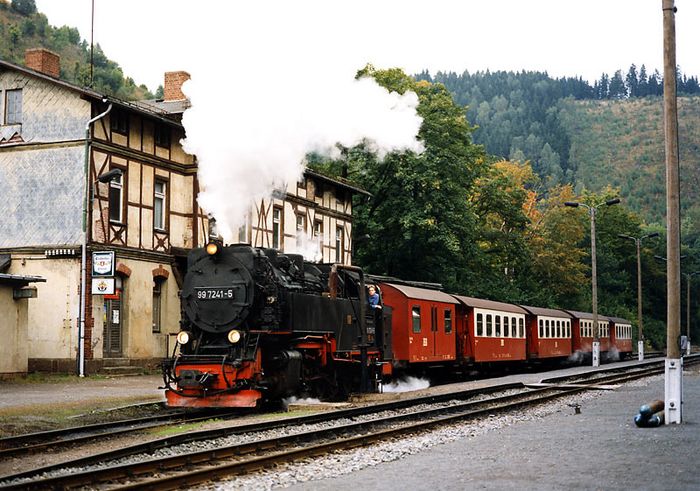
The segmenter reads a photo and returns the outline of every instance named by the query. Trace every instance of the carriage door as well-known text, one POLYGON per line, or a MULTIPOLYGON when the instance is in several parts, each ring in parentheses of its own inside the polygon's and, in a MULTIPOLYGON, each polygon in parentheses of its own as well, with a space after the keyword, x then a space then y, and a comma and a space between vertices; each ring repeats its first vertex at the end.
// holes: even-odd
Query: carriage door
POLYGON ((121 278, 115 277, 115 295, 104 295, 103 342, 103 357, 110 358, 121 357, 122 353, 122 325, 123 321, 122 310, 122 289, 121 278))
POLYGON ((438 335, 439 337, 438 328, 438 308, 435 306, 431 306, 431 321, 432 343, 433 347, 432 351, 432 355, 436 356, 439 352, 438 347, 439 342, 438 335))
POLYGON ((453 310, 449 304, 439 304, 431 307, 431 326, 433 341, 432 355, 439 360, 451 360, 456 358, 456 339, 453 328, 453 310))

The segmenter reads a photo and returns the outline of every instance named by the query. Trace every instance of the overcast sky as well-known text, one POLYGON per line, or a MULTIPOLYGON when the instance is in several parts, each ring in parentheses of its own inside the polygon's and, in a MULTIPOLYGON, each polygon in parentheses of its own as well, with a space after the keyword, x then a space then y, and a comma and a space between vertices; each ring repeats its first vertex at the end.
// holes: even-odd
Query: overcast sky
MULTIPOLYGON (((95 0, 94 41, 139 84, 145 83, 153 92, 162 82, 165 71, 186 70, 195 75, 200 62, 231 64, 240 77, 254 76, 251 70, 262 60, 292 74, 296 63, 307 67, 341 65, 352 71, 369 62, 380 68, 398 66, 413 74, 423 69, 456 71, 503 70, 542 70, 553 76, 580 76, 592 82, 605 72, 611 75, 618 69, 626 71, 631 63, 662 71, 662 0, 470 0, 452 1, 440 0, 308 1, 118 0, 95 0)), ((696 51, 700 45, 700 0, 676 0, 677 62, 687 75, 700 75, 700 58, 696 51)), ((51 25, 77 27, 82 37, 90 42, 91 0, 36 0, 38 10, 46 14, 51 25)))

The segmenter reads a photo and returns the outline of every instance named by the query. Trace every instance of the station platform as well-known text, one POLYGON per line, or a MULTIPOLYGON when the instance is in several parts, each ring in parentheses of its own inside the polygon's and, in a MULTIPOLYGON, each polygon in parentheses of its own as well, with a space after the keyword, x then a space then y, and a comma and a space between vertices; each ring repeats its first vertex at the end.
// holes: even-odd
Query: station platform
MULTIPOLYGON (((653 376, 612 390, 595 391, 596 395, 585 400, 576 412, 575 408, 566 406, 544 417, 534 417, 453 442, 439 445, 400 459, 357 470, 347 475, 294 485, 286 489, 298 491, 324 490, 343 491, 356 491, 360 482, 363 489, 386 491, 409 489, 418 491, 505 490, 642 490, 679 491, 700 489, 700 474, 695 460, 700 453, 700 369, 696 365, 683 370, 683 423, 650 428, 638 428, 633 420, 641 405, 656 399, 664 400, 664 375, 653 376)), ((565 371, 580 372, 595 370, 589 367, 577 367, 565 371)), ((507 377, 514 379, 531 379, 528 375, 507 377)), ((555 374, 536 374, 541 378, 549 378, 555 374)), ((491 381, 476 382, 487 385, 491 381)))

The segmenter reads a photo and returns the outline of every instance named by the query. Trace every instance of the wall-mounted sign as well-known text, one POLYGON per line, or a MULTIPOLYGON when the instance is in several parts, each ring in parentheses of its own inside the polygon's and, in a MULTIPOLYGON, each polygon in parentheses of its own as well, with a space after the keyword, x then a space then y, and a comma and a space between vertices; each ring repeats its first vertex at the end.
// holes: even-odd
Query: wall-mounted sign
POLYGON ((92 278, 92 295, 113 295, 115 292, 115 278, 92 278))
POLYGON ((101 252, 92 252, 92 276, 114 276, 115 270, 115 255, 114 251, 105 251, 101 252))

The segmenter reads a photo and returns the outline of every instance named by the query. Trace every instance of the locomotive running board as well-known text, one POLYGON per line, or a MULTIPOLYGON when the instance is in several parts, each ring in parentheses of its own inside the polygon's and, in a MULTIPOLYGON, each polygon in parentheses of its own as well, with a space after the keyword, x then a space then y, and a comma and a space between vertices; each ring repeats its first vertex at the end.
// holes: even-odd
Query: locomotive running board
POLYGON ((531 388, 544 388, 563 389, 561 390, 570 389, 579 389, 602 390, 615 390, 619 388, 619 385, 598 385, 576 384, 558 384, 536 383, 524 383, 523 386, 531 388))

